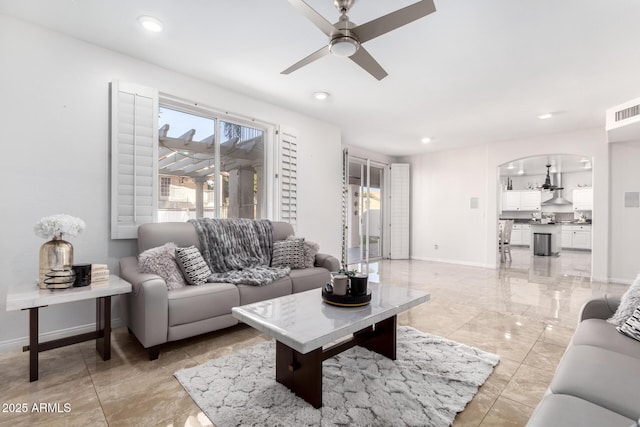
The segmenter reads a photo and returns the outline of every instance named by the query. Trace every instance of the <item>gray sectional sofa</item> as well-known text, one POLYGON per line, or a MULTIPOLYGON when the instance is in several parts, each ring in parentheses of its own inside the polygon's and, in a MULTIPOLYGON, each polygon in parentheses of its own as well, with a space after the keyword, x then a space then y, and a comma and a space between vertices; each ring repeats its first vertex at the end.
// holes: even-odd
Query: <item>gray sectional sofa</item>
POLYGON ((557 368, 554 376, 545 396, 535 410, 527 425, 529 427, 549 427, 554 426, 573 427, 626 427, 637 426, 640 413, 640 342, 619 333, 614 325, 605 321, 615 313, 620 301, 620 297, 606 295, 590 300, 582 307, 579 324, 571 341, 557 368))
MULTIPOLYGON (((235 285, 226 283, 208 283, 198 286, 189 286, 169 291, 164 280, 155 274, 140 273, 137 257, 127 257, 120 260, 120 276, 132 284, 132 292, 121 298, 123 316, 128 327, 148 352, 151 360, 158 359, 160 346, 165 343, 182 339, 232 326, 239 322, 230 314, 233 307, 321 287, 330 280, 330 271, 337 271, 340 267, 339 260, 330 255, 318 253, 315 257, 315 267, 291 270, 289 275, 264 286, 235 285)), ((200 249, 200 243, 194 227, 190 222, 174 223, 145 224, 140 226, 138 232, 138 246, 140 252, 172 242, 179 247, 195 246, 200 249)), ((273 221, 273 241, 284 240, 295 232, 289 223, 273 221)))

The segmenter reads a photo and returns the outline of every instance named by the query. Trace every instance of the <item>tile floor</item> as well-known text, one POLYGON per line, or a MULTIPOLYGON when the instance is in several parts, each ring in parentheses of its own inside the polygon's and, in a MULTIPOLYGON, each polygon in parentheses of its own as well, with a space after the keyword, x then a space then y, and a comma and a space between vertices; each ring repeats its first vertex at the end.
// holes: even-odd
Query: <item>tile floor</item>
MULTIPOLYGON (((589 282, 590 252, 564 252, 557 258, 531 257, 526 249, 513 248, 512 261, 495 270, 449 264, 418 261, 384 261, 369 266, 370 279, 391 285, 423 289, 432 293, 430 301, 399 316, 399 322, 501 355, 501 362, 464 411, 457 416, 453 426, 523 426, 543 394, 573 332, 580 307, 588 297, 609 292, 622 294, 627 286, 589 282)), ((177 370, 193 366, 266 339, 251 328, 239 325, 226 330, 164 346, 158 360, 150 362, 138 342, 122 328, 115 330, 112 339, 112 360, 103 362, 89 342, 50 351, 40 354, 40 381, 28 383, 28 358, 25 352, 0 353, 0 387, 3 404, 29 403, 70 403, 70 411, 17 413, 0 412, 0 426, 44 425, 113 426, 147 425, 180 426, 212 425, 171 374, 177 370)))

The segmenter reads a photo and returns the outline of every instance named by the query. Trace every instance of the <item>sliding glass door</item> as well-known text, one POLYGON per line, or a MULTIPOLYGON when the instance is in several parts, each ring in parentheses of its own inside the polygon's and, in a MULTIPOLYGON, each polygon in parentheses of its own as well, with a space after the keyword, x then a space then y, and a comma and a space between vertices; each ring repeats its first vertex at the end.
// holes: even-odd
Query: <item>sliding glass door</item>
POLYGON ((346 220, 347 264, 353 264, 382 258, 384 181, 384 174, 386 165, 365 159, 349 156, 348 167, 346 214, 346 220))

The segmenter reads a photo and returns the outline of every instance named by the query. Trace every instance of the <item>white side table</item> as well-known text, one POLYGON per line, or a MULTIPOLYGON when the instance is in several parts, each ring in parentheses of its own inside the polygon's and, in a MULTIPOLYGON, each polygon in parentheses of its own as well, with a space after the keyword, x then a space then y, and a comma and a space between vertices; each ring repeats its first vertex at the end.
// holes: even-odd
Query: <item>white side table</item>
POLYGON ((23 351, 30 351, 30 382, 38 381, 38 353, 52 349, 96 339, 96 349, 105 362, 111 358, 111 344, 110 340, 111 326, 111 296, 121 294, 130 293, 132 288, 130 283, 114 275, 110 275, 109 280, 95 283, 85 287, 73 287, 66 289, 51 290, 38 288, 37 285, 28 290, 18 289, 8 289, 6 311, 29 310, 29 345, 23 347, 23 351), (38 320, 39 308, 52 305, 84 300, 96 299, 96 331, 43 342, 39 342, 39 325, 38 320))

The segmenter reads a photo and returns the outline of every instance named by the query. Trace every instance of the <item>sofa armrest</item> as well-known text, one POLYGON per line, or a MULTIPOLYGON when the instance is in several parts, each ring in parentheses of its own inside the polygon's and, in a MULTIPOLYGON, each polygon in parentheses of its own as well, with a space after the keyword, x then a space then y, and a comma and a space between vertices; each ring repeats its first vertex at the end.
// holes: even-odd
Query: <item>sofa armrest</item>
POLYGON ((581 321, 592 318, 605 320, 611 317, 615 312, 620 302, 620 296, 616 295, 610 295, 606 294, 601 296, 590 299, 582 306, 579 317, 579 321, 581 321))
POLYGON ((120 276, 132 284, 132 293, 124 295, 123 301, 126 324, 145 348, 155 346, 167 342, 168 332, 168 291, 165 281, 157 275, 141 273, 138 267, 137 257, 128 257, 120 259, 120 276))
POLYGON ((325 268, 330 272, 335 272, 340 270, 340 261, 336 258, 330 255, 321 253, 317 253, 315 256, 315 261, 314 265, 317 267, 321 267, 325 268))

